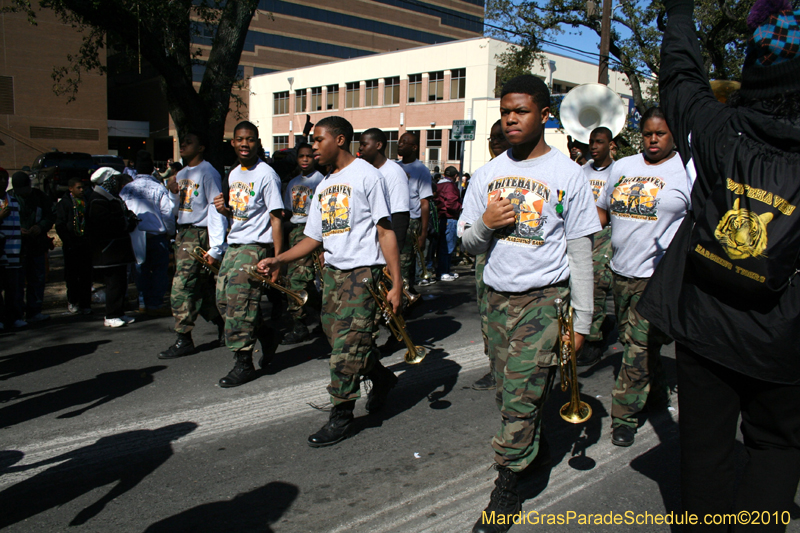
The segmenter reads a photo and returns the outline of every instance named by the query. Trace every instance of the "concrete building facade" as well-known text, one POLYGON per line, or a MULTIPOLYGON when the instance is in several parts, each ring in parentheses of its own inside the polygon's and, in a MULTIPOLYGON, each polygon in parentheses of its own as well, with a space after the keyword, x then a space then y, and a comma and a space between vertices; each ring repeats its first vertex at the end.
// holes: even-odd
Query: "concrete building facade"
MULTIPOLYGON (((406 131, 418 131, 420 138, 420 158, 431 167, 459 166, 460 141, 449 141, 453 120, 476 119, 476 140, 465 144, 465 171, 471 172, 489 160, 488 139, 492 124, 499 118, 499 99, 494 96, 497 83, 498 56, 507 50, 508 44, 495 39, 480 37, 475 38, 346 60, 255 76, 250 81, 250 119, 258 126, 265 149, 272 152, 294 145, 294 135, 302 132, 307 113, 314 123, 325 116, 338 115, 350 120, 357 134, 371 127, 380 127, 390 137, 387 155, 396 156, 396 140, 406 131)), ((543 78, 555 94, 564 94, 576 85, 597 81, 597 65, 554 54, 547 54, 544 68, 539 64, 534 74, 543 78)), ((545 137, 549 144, 566 153, 567 135, 557 130, 553 120, 545 137)), ((624 99, 630 100, 630 90, 622 74, 611 72, 610 87, 624 99)), ((357 151, 357 135, 351 148, 357 151)))

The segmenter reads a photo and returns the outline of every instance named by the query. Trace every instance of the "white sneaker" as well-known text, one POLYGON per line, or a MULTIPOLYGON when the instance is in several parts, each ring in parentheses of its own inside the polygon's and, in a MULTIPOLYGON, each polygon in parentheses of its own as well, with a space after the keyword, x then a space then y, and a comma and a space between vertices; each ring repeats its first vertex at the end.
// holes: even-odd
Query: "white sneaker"
POLYGON ((135 322, 136 319, 132 317, 125 315, 119 318, 127 324, 130 324, 135 322))
POLYGON ((104 326, 109 327, 116 328, 121 327, 126 325, 126 322, 120 318, 105 318, 104 321, 104 326))
POLYGON ((451 276, 453 276, 454 279, 456 279, 460 276, 459 275, 458 273, 452 273, 451 276))
POLYGON ((419 281, 418 285, 421 286, 426 286, 431 284, 430 280, 424 279, 423 279, 419 281))
POLYGON ((80 311, 78 305, 69 303, 68 306, 68 313, 74 315, 79 313, 80 311))
POLYGON ((50 319, 50 315, 46 314, 39 312, 41 313, 37 313, 34 317, 29 317, 27 321, 29 323, 33 323, 46 321, 50 319))
POLYGON ((446 273, 445 273, 440 276, 440 280, 443 281, 453 281, 456 279, 453 275, 446 273))
POLYGON ((28 326, 28 324, 26 321, 19 319, 14 322, 14 327, 16 328, 20 328, 28 326))

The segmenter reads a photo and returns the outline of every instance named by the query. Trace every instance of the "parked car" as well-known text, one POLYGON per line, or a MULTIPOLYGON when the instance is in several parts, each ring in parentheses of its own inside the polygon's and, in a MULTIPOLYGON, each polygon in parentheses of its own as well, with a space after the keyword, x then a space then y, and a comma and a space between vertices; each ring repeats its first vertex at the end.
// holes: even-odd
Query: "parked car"
POLYGON ((96 164, 100 167, 110 167, 119 172, 122 173, 125 168, 125 164, 123 159, 121 157, 113 155, 92 155, 92 158, 96 164))
POLYGON ((31 168, 31 174, 32 184, 55 199, 60 198, 68 188, 67 184, 71 178, 76 177, 89 184, 91 175, 99 167, 88 153, 72 152, 62 152, 54 151, 42 154, 36 158, 31 168))

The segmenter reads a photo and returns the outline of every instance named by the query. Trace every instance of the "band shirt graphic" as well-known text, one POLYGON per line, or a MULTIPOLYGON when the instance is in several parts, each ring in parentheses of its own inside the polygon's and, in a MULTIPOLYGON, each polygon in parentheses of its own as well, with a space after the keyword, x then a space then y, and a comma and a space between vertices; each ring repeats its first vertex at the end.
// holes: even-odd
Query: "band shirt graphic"
POLYGON ((492 181, 488 186, 488 196, 487 203, 505 199, 509 200, 515 213, 515 223, 496 232, 497 238, 512 243, 526 245, 539 246, 544 243, 544 226, 547 222, 547 216, 542 213, 544 204, 549 202, 551 194, 550 188, 545 184, 530 178, 518 177, 505 177, 492 181))

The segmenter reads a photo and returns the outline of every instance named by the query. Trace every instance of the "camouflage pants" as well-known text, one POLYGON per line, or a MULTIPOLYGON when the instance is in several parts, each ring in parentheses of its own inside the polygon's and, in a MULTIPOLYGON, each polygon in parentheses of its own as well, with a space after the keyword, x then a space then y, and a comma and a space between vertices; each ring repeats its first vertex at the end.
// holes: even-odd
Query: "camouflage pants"
POLYGON ((483 273, 486 262, 486 254, 479 254, 475 256, 475 273, 477 300, 481 324, 481 331, 483 342, 484 352, 489 358, 491 366, 492 360, 491 353, 488 348, 488 321, 486 309, 486 287, 483 281, 483 273))
POLYGON ((622 364, 612 392, 612 426, 625 425, 635 429, 638 425, 637 414, 642 411, 650 393, 659 394, 669 394, 660 355, 661 345, 670 343, 671 339, 652 325, 637 312, 636 307, 649 279, 628 278, 613 274, 613 291, 621 343, 624 347, 622 364))
POLYGON ((363 282, 364 279, 375 280, 380 278, 381 267, 362 267, 351 270, 339 270, 325 266, 322 318, 322 326, 332 348, 330 363, 331 382, 327 389, 331 397, 332 404, 336 405, 360 398, 360 377, 371 370, 375 355, 372 335, 376 312, 376 303, 363 282))
POLYGON ((197 245, 207 251, 209 247, 208 232, 206 228, 194 227, 190 227, 178 231, 175 241, 175 274, 171 290, 170 301, 173 315, 175 319, 175 332, 184 334, 191 332, 199 315, 210 322, 220 316, 217 308, 213 274, 203 269, 199 262, 189 256, 184 249, 193 250, 197 245))
MULTIPOLYGON (((315 285, 316 272, 313 265, 313 261, 310 255, 288 264, 286 276, 288 280, 288 284, 290 289, 295 292, 303 290, 307 292, 309 297, 305 306, 301 306, 293 298, 288 298, 288 312, 296 322, 304 320, 306 316, 306 307, 311 306, 319 310, 320 302, 320 298, 315 285)), ((289 235, 289 246, 293 247, 305 238, 304 232, 305 224, 299 224, 292 229, 289 235)))
POLYGON ((421 219, 412 217, 409 221, 405 244, 400 255, 400 265, 402 277, 407 280, 410 286, 415 285, 415 281, 416 263, 417 255, 414 248, 414 243, 419 236, 421 228, 421 219))
POLYGON ((488 316, 488 342, 497 384, 496 401, 501 414, 501 428, 492 440, 492 446, 495 451, 495 462, 517 472, 524 470, 535 458, 539 449, 542 409, 551 388, 559 358, 555 350, 558 334, 558 324, 554 302, 556 298, 568 299, 569 290, 565 287, 548 287, 523 293, 502 293, 486 287, 486 309, 488 316))
POLYGON ((589 334, 586 338, 587 341, 602 341, 603 337, 601 329, 607 315, 607 297, 612 288, 612 272, 609 266, 610 259, 612 255, 611 238, 611 225, 594 235, 593 256, 594 290, 594 312, 589 334))
POLYGON ((244 265, 257 263, 268 256, 272 245, 247 244, 245 245, 231 245, 223 259, 217 279, 216 292, 219 311, 225 321, 224 333, 227 347, 232 351, 252 351, 256 341, 258 330, 261 326, 260 300, 262 293, 262 284, 250 279, 246 273, 240 270, 244 265))

